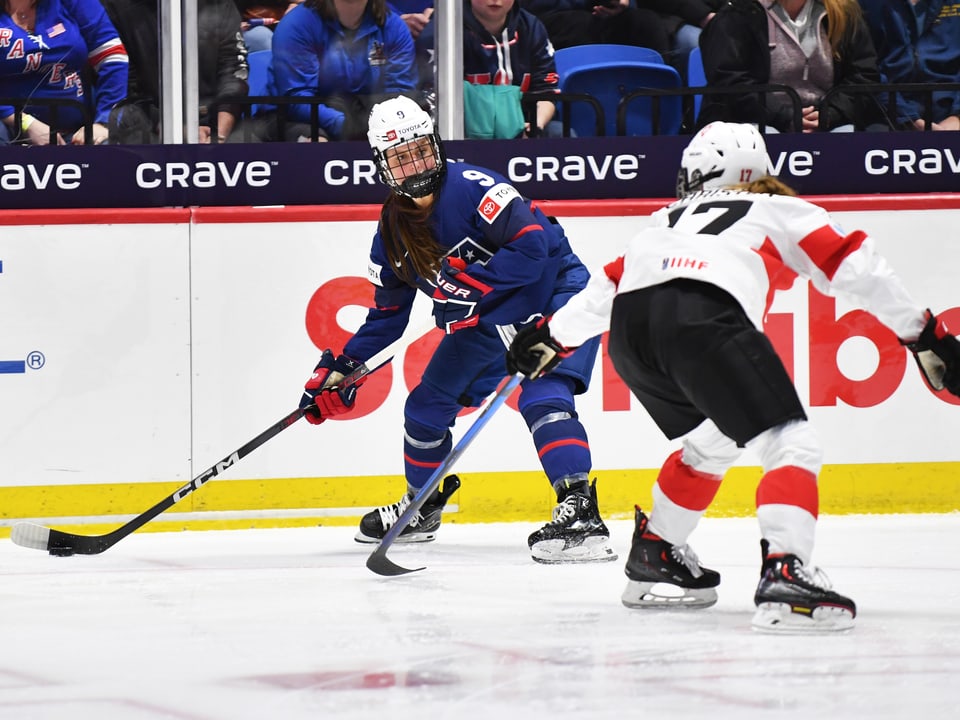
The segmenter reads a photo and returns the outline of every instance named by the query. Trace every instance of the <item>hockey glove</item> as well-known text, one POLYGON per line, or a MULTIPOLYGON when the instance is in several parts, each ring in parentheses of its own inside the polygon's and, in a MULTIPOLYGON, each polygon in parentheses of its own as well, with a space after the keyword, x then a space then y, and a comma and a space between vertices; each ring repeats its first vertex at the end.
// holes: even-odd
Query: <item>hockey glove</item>
POLYGON ((531 380, 539 378, 553 370, 562 360, 572 354, 573 349, 567 348, 555 341, 551 336, 547 318, 541 318, 535 323, 528 325, 519 331, 507 351, 506 360, 507 372, 512 375, 520 372, 531 380))
POLYGON ((351 384, 346 387, 339 387, 339 383, 362 364, 343 355, 335 358, 331 350, 326 349, 309 380, 306 382, 299 406, 306 410, 304 417, 312 424, 319 424, 331 417, 345 413, 353 406, 359 384, 351 384))
POLYGON ((954 395, 960 396, 960 341, 949 332, 944 322, 927 310, 926 312, 927 322, 918 339, 911 343, 905 343, 913 354, 924 377, 931 388, 938 391, 945 389, 954 395))
POLYGON ((480 317, 476 309, 482 297, 492 292, 492 288, 470 276, 466 271, 467 264, 459 257, 448 257, 443 260, 436 278, 436 289, 433 295, 434 308, 433 312, 438 327, 444 330, 446 334, 451 334, 459 330, 477 325, 480 317))

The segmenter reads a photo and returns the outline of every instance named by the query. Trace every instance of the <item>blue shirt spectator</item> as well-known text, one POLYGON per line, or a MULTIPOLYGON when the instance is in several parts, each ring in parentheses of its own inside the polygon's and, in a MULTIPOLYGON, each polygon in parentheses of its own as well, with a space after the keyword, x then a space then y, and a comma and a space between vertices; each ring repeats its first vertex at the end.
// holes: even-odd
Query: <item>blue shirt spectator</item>
MULTIPOLYGON (((860 0, 877 49, 880 71, 884 81, 890 83, 942 82, 960 82, 960 3, 953 0, 860 0)), ((960 130, 960 91, 939 91, 933 93, 932 130, 960 130)), ((925 94, 919 93, 897 94, 896 104, 898 124, 924 129, 925 94)))
MULTIPOLYGON (((350 112, 351 100, 359 96, 373 96, 414 92, 417 79, 413 40, 407 26, 399 16, 387 8, 384 0, 347 3, 339 15, 333 0, 307 0, 284 16, 274 34, 269 88, 271 95, 298 97, 322 97, 330 100, 319 106, 319 126, 328 139, 353 139, 365 136, 365 128, 359 128, 361 118, 350 112)), ((310 123, 310 104, 293 104, 288 109, 289 118, 300 123, 310 123)))

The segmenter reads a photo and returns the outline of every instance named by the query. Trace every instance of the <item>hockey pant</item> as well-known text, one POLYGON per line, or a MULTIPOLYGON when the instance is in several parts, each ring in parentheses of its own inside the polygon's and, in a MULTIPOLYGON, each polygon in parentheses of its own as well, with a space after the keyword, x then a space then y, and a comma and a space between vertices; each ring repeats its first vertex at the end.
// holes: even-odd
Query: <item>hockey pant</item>
MULTIPOLYGON (((482 324, 444 337, 431 358, 418 386, 408 395, 404 412, 404 463, 408 487, 414 491, 424 485, 452 449, 451 428, 464 407, 474 407, 497 388, 505 373, 504 357, 506 348, 496 327, 482 324)), ((585 481, 592 465, 585 432, 577 417, 572 396, 587 389, 600 340, 595 338, 582 345, 550 375, 537 381, 523 381, 519 402, 520 411, 532 432, 541 463, 552 486, 571 475, 582 476, 585 481)))

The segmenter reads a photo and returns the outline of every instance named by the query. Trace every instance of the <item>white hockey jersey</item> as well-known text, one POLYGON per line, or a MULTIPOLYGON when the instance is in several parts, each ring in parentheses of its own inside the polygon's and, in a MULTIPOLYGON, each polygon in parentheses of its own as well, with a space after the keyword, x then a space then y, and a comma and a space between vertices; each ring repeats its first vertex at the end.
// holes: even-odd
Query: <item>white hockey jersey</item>
POLYGON ((924 325, 924 307, 918 304, 876 249, 873 240, 860 230, 845 235, 823 209, 797 197, 728 190, 713 190, 692 194, 653 213, 654 226, 643 230, 629 242, 625 255, 606 265, 603 272, 594 272, 588 286, 557 312, 550 321, 551 335, 566 347, 575 347, 608 329, 614 296, 680 278, 699 280, 724 289, 738 301, 753 324, 761 331, 775 291, 791 287, 797 275, 810 280, 819 292, 846 299, 866 309, 904 340, 917 339, 924 325))

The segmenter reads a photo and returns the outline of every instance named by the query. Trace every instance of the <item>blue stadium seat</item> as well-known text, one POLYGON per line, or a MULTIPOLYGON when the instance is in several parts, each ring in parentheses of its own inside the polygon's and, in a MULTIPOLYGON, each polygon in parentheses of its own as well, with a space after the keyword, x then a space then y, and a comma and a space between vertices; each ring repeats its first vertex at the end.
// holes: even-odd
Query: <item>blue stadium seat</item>
MULTIPOLYGON (((687 75, 687 81, 688 87, 704 87, 708 84, 705 75, 700 48, 698 47, 692 49, 688 56, 687 75)), ((702 95, 694 95, 694 121, 698 117, 702 102, 702 95)))
MULTIPOLYGON (((605 116, 605 131, 607 135, 616 135, 618 108, 622 99, 638 89, 682 89, 681 75, 670 65, 638 61, 619 60, 603 62, 595 61, 568 68, 560 79, 561 92, 588 94, 598 99, 603 107, 605 116)), ((653 100, 648 95, 631 99, 627 105, 624 135, 653 135, 653 100)), ((659 134, 678 134, 682 121, 682 97, 678 95, 660 97, 659 134)), ((595 135, 593 111, 583 103, 574 103, 570 109, 571 126, 581 138, 595 135)))
MULTIPOLYGON (((269 93, 268 87, 269 79, 269 68, 272 56, 272 50, 263 50, 249 53, 248 52, 247 58, 249 69, 248 83, 249 89, 248 96, 267 96, 269 93)), ((258 104, 251 107, 251 115, 255 115, 259 108, 258 104)))
POLYGON ((650 48, 616 44, 591 44, 565 48, 555 51, 554 59, 561 82, 568 70, 572 68, 596 63, 630 61, 635 61, 664 64, 663 58, 657 51, 650 48))

